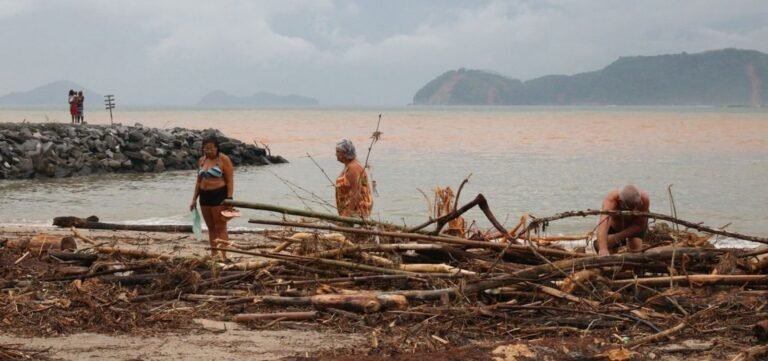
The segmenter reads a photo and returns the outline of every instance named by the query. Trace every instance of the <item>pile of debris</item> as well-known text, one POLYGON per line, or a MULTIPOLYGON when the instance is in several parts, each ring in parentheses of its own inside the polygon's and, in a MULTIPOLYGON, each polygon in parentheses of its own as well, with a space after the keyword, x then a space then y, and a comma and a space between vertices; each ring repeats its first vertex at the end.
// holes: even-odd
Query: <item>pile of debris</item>
MULTIPOLYGON (((674 357, 750 360, 768 355, 768 248, 742 249, 715 249, 698 230, 726 233, 662 215, 646 214, 689 229, 676 231, 667 223, 655 222, 645 251, 600 257, 553 245, 552 240, 541 233, 548 222, 564 217, 605 213, 598 211, 570 212, 547 218, 524 218, 514 230, 506 230, 494 218, 481 195, 465 207, 437 207, 434 220, 413 228, 283 208, 281 213, 302 215, 295 221, 254 219, 250 222, 280 226, 235 241, 226 249, 232 260, 158 252, 108 239, 91 239, 76 231, 72 234, 86 247, 76 251, 61 237, 34 243, 8 239, 0 253, 0 306, 3 329, 21 335, 56 335, 80 331, 142 333, 188 328, 196 318, 238 322, 252 328, 310 328, 369 335, 370 347, 332 352, 384 357, 425 352, 466 355, 467 346, 519 360, 548 359, 632 360, 674 357), (477 205, 487 214, 495 230, 466 229, 460 215, 477 205), (433 231, 423 230, 436 223, 433 231)), ((237 207, 275 210, 273 206, 234 202, 237 207)), ((753 241, 768 243, 764 238, 742 236, 753 241)), ((317 357, 336 358, 331 352, 317 357)), ((454 202, 449 196, 442 203, 454 202)))

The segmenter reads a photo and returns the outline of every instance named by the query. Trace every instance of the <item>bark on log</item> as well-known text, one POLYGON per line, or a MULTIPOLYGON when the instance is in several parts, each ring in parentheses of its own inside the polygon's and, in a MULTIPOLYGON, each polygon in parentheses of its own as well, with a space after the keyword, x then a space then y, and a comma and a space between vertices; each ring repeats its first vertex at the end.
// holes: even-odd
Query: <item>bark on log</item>
POLYGON ((70 251, 65 251, 49 250, 48 255, 50 258, 54 258, 63 261, 77 261, 84 264, 89 265, 98 259, 98 256, 95 254, 75 253, 70 251))
POLYGON ((311 297, 312 305, 319 310, 323 310, 329 308, 336 308, 349 311, 361 313, 373 313, 381 311, 382 306, 374 294, 346 295, 326 294, 328 295, 316 295, 311 297))
POLYGON ((256 302, 259 302, 270 305, 285 306, 294 306, 298 307, 303 306, 308 306, 312 304, 310 296, 304 297, 294 297, 272 296, 264 296, 262 297, 256 297, 256 302))
POLYGON ((56 273, 61 276, 83 275, 88 273, 90 269, 89 267, 77 266, 68 265, 64 266, 57 267, 56 273))
POLYGON ((261 313, 239 314, 233 316, 232 320, 236 322, 248 322, 253 321, 274 320, 278 319, 299 321, 313 319, 317 317, 319 313, 316 311, 307 311, 305 312, 291 312, 269 313, 261 313))

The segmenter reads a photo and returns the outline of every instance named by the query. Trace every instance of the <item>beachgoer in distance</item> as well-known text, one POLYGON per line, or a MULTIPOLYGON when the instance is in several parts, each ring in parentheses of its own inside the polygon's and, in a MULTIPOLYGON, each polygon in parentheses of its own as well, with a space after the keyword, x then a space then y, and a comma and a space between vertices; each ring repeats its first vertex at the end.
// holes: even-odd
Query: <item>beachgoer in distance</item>
POLYGON ((336 180, 336 199, 337 209, 340 216, 361 217, 366 218, 370 216, 373 203, 368 175, 362 164, 356 158, 356 152, 353 144, 350 140, 344 139, 336 143, 336 157, 338 161, 344 164, 344 168, 339 176, 336 180))
POLYGON ((84 119, 83 115, 84 109, 84 96, 82 91, 78 91, 76 99, 77 101, 77 119, 80 124, 84 123, 84 119))
MULTIPOLYGON (((195 209, 199 195, 200 210, 208 228, 210 246, 214 248, 225 248, 228 244, 227 219, 222 215, 222 211, 231 210, 230 206, 220 205, 226 199, 232 199, 234 190, 233 171, 234 166, 230 158, 226 155, 220 152, 218 139, 214 136, 209 136, 204 139, 202 143, 203 156, 199 159, 199 167, 190 210, 195 209)), ((226 253, 222 251, 221 256, 226 260, 226 253)), ((212 256, 216 256, 217 251, 212 250, 212 256)))
MULTIPOLYGON (((597 251, 600 256, 605 256, 615 252, 621 245, 628 245, 631 251, 640 251, 647 229, 647 217, 640 216, 601 215, 597 231, 597 251)), ((602 204, 602 210, 638 211, 643 212, 649 212, 650 203, 648 194, 640 190, 633 185, 626 185, 620 189, 610 191, 605 197, 602 204)))
POLYGON ((68 97, 69 109, 71 116, 71 120, 72 124, 75 124, 77 119, 78 114, 77 113, 77 104, 76 100, 77 96, 76 92, 72 89, 71 90, 70 88, 68 97))

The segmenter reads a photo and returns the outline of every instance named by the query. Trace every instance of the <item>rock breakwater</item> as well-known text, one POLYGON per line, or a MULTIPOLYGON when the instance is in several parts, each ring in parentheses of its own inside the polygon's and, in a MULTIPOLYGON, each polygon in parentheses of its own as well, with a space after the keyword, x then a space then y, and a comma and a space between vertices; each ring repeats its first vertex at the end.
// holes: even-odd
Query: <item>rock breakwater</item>
POLYGON ((0 123, 0 179, 56 178, 93 175, 109 173, 151 172, 196 169, 201 155, 202 138, 214 134, 220 142, 220 150, 231 158, 235 166, 250 165, 263 165, 287 162, 283 157, 270 155, 267 150, 224 135, 216 129, 194 130, 181 128, 163 129, 145 127, 138 123, 133 126, 76 125, 55 123, 0 123))

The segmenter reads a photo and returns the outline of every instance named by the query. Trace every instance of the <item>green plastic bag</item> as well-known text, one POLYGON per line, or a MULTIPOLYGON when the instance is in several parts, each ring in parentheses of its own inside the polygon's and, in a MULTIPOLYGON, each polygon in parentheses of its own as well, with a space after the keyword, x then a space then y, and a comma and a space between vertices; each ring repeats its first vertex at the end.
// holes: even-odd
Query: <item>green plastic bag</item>
POLYGON ((194 208, 191 213, 192 221, 192 227, 193 233, 195 237, 198 241, 202 240, 202 231, 201 216, 198 209, 194 208))

